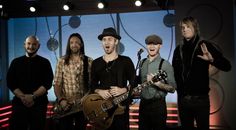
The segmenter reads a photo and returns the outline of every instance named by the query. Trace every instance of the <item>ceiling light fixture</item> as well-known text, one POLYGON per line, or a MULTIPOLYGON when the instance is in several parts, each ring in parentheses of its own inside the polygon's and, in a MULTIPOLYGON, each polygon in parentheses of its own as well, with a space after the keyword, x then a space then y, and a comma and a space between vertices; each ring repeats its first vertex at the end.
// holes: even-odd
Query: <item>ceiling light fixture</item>
POLYGON ((39 11, 40 9, 39 3, 35 2, 31 2, 31 0, 28 4, 29 10, 30 12, 34 13, 39 11))
POLYGON ((142 5, 142 1, 140 0, 135 0, 135 6, 139 7, 140 6, 142 5))
POLYGON ((0 19, 4 19, 8 20, 9 19, 8 14, 5 10, 7 8, 4 8, 4 5, 0 2, 1 3, 0 6, 0 19))
POLYGON ((97 5, 98 8, 101 9, 105 8, 107 5, 107 4, 104 0, 100 0, 97 5))
POLYGON ((71 2, 66 2, 63 6, 63 10, 68 11, 68 10, 72 10, 73 6, 71 2))
POLYGON ((36 12, 36 10, 37 10, 35 6, 30 6, 30 9, 29 7, 30 12, 36 12))

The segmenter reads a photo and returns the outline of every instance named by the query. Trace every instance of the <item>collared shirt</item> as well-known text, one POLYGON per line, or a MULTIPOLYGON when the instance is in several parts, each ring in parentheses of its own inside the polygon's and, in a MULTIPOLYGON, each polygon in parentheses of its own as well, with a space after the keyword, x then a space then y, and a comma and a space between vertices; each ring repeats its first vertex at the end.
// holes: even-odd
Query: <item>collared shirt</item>
MULTIPOLYGON (((56 67, 55 75, 54 80, 54 84, 56 84, 60 86, 62 91, 62 97, 63 97, 69 100, 73 100, 77 98, 82 98, 86 92, 85 93, 86 88, 84 88, 89 86, 84 86, 83 73, 83 64, 84 64, 82 59, 78 62, 75 63, 71 60, 69 60, 69 64, 67 65, 64 64, 65 60, 63 57, 61 58, 60 58, 56 67)), ((90 58, 88 58, 88 69, 89 75, 91 69, 92 59, 90 58)))
MULTIPOLYGON (((140 75, 141 73, 141 82, 145 82, 147 79, 147 74, 151 74, 151 73, 155 75, 159 70, 159 65, 161 61, 161 56, 157 56, 154 60, 150 61, 150 59, 148 58, 144 61, 140 69, 141 69, 140 75)), ((150 86, 144 88, 141 93, 141 98, 148 99, 158 98, 165 97, 167 94, 167 92, 159 89, 158 87, 154 85, 150 85, 150 86)), ((167 84, 169 84, 174 87, 176 87, 176 83, 175 83, 173 67, 171 65, 168 61, 164 60, 164 61, 161 68, 162 70, 166 71, 167 75, 167 84)))

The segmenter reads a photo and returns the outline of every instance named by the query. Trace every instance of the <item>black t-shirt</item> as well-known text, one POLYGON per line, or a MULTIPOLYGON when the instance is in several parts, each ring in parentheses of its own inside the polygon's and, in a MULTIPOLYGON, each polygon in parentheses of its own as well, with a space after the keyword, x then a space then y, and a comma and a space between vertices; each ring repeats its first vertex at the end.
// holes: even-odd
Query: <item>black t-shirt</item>
POLYGON ((112 86, 127 87, 127 85, 128 81, 130 85, 133 85, 135 77, 135 71, 134 66, 132 60, 128 57, 119 55, 117 59, 114 60, 107 63, 102 57, 100 57, 94 60, 92 64, 91 73, 91 88, 92 90, 99 89, 109 89, 111 85, 112 86))

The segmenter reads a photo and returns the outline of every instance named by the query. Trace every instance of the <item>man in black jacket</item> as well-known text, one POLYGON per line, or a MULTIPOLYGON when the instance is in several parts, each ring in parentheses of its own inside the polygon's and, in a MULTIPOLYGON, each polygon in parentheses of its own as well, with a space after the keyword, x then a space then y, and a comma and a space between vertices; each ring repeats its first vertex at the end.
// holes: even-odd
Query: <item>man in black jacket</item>
POLYGON ((209 130, 209 124, 210 102, 208 93, 210 89, 209 86, 209 67, 210 65, 214 66, 220 70, 225 71, 229 71, 231 68, 231 64, 214 45, 214 44, 204 40, 200 36, 199 26, 196 19, 192 17, 187 17, 180 21, 180 25, 181 31, 183 38, 183 43, 178 45, 174 51, 173 60, 172 64, 174 68, 175 78, 177 84, 178 104, 179 113, 181 124, 184 129, 194 129, 194 119, 196 122, 197 128, 201 130, 209 130))
POLYGON ((10 120, 10 127, 9 125, 10 130, 43 130, 45 127, 46 119, 47 103, 48 105, 47 91, 52 87, 53 73, 49 60, 36 54, 40 46, 38 38, 35 36, 28 36, 25 41, 24 46, 26 53, 25 55, 17 58, 12 61, 9 69, 7 75, 7 86, 13 93, 15 95, 12 101, 12 114, 10 120))

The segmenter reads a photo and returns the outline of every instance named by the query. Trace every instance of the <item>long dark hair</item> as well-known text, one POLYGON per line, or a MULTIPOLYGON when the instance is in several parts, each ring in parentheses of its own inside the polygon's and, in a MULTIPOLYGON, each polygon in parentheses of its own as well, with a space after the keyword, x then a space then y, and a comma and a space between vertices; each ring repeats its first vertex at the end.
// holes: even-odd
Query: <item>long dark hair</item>
POLYGON ((78 33, 74 33, 70 35, 68 39, 67 44, 65 58, 65 64, 68 65, 69 64, 69 60, 71 55, 70 43, 70 39, 73 37, 75 37, 79 38, 81 42, 80 47, 80 55, 84 55, 83 56, 85 55, 84 48, 84 42, 81 35, 78 33))
POLYGON ((70 40, 72 37, 76 37, 80 39, 81 43, 80 44, 80 52, 79 52, 82 57, 83 63, 84 63, 83 66, 83 76, 84 86, 87 88, 84 88, 84 91, 87 92, 88 90, 89 80, 88 65, 88 58, 85 54, 84 46, 84 42, 81 35, 78 33, 74 33, 70 35, 68 39, 67 44, 65 58, 65 63, 63 64, 67 65, 69 64, 69 60, 71 56, 70 41, 70 40))

